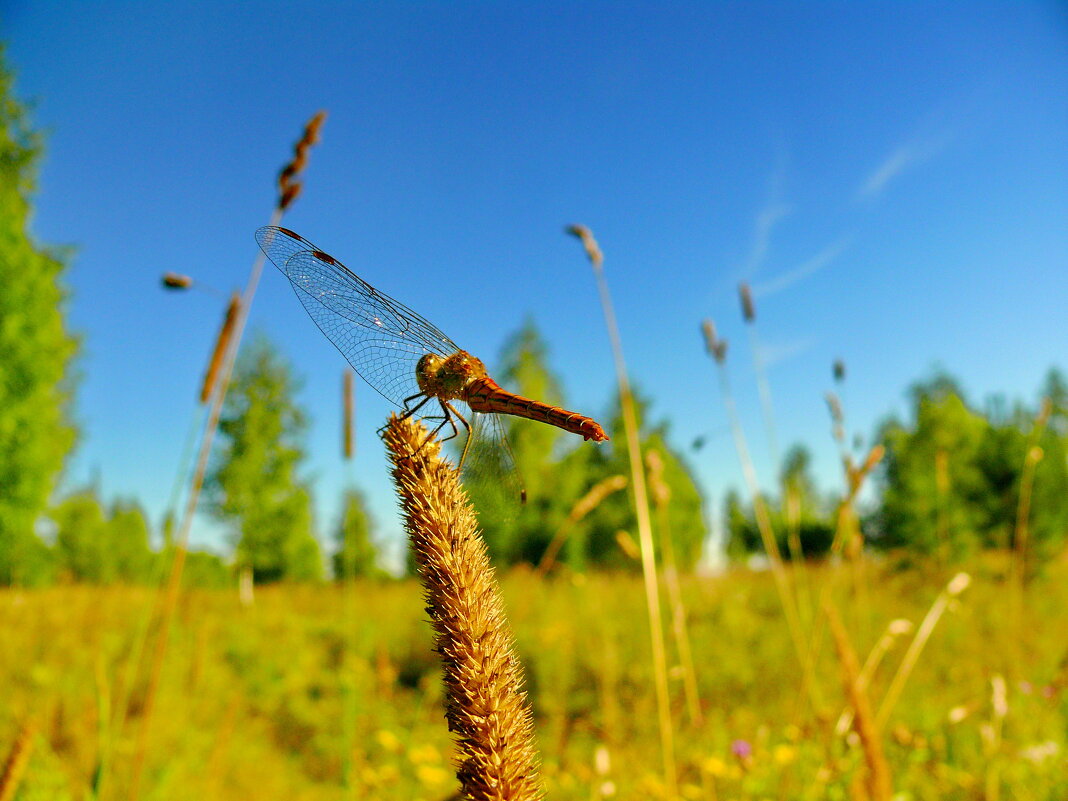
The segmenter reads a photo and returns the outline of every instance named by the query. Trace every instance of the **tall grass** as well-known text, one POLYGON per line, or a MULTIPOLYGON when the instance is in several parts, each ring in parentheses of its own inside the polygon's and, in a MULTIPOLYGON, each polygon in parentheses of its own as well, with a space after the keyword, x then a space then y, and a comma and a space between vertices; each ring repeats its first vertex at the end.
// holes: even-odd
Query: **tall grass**
POLYGON ((811 695, 815 708, 822 707, 819 684, 815 677, 812 653, 804 638, 799 613, 797 597, 784 565, 771 522, 771 518, 757 478, 731 388, 726 363, 726 344, 717 339, 715 327, 711 320, 705 320, 702 325, 706 348, 716 363, 722 397, 761 539, 773 575, 796 655, 803 672, 803 692, 811 695))
POLYGON ((590 229, 582 225, 571 225, 566 230, 581 241, 594 273, 614 360, 631 477, 650 630, 657 696, 658 716, 665 784, 670 798, 677 794, 677 781, 663 630, 661 618, 658 581, 647 491, 640 445, 638 422, 614 310, 603 268, 603 254, 590 229))

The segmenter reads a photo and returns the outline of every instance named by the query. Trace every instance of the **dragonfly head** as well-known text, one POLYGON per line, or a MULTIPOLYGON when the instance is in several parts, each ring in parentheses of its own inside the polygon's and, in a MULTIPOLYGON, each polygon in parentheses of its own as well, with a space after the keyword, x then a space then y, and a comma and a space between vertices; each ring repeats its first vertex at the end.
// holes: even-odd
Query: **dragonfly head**
POLYGON ((421 391, 429 395, 439 395, 439 374, 444 360, 440 355, 433 353, 427 353, 420 358, 416 366, 416 380, 421 391))

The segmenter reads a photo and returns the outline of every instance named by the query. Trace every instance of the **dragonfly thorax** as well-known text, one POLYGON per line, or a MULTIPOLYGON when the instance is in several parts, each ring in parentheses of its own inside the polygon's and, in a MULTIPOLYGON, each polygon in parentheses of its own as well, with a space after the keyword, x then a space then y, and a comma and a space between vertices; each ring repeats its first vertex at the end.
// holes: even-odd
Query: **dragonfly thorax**
POLYGON ((416 368, 416 379, 421 392, 447 400, 464 398, 466 389, 472 380, 487 377, 487 372, 483 362, 465 351, 460 350, 446 357, 433 353, 426 354, 419 359, 416 368))

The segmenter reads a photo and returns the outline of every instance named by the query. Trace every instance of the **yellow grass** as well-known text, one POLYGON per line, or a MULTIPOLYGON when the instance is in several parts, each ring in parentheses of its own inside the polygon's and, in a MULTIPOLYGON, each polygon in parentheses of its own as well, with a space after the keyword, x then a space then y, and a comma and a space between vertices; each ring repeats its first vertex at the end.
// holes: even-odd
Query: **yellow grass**
MULTIPOLYGON (((411 580, 396 583, 262 588, 253 607, 241 607, 236 592, 196 592, 181 595, 156 701, 154 732, 142 782, 145 799, 420 799, 444 801, 454 789, 453 747, 445 727, 442 689, 420 587, 411 580), (355 596, 347 615, 345 593, 355 596), (356 707, 346 725, 346 704, 356 707)), ((1025 587, 1027 629, 1015 629, 1006 596, 1008 560, 967 564, 973 584, 945 606, 880 727, 894 791, 902 798, 982 799, 996 786, 1002 798, 1056 801, 1068 797, 1065 610, 1068 599, 1068 564, 1060 563, 1025 587), (1004 690, 992 694, 993 677, 1004 676, 1004 690)), ((830 642, 814 658, 827 706, 792 722, 801 677, 771 575, 738 570, 716 578, 681 577, 705 723, 676 739, 680 798, 753 800, 846 798, 866 769, 862 744, 834 733, 835 718, 846 703, 839 662, 830 642), (732 751, 733 741, 746 741, 752 753, 745 758, 732 751)), ((548 799, 567 801, 602 797, 606 786, 620 799, 665 799, 642 580, 635 576, 552 577, 545 582, 524 571, 501 576, 503 595, 528 680, 548 799)), ((85 799, 106 746, 112 771, 104 801, 128 793, 134 732, 128 728, 102 743, 99 675, 113 682, 132 647, 141 608, 154 596, 144 589, 71 587, 0 593, 0 687, 0 755, 9 755, 25 721, 34 720, 39 731, 20 785, 24 798, 85 799)), ((849 629, 855 652, 869 655, 893 619, 908 619, 918 628, 951 579, 950 573, 895 572, 887 563, 869 563, 873 638, 849 629)), ((883 703, 910 640, 898 637, 863 684, 875 710, 883 703)), ((678 677, 670 688, 675 725, 684 717, 685 691, 678 677)), ((850 609, 850 584, 837 580, 831 601, 840 609, 850 609)), ((131 715, 142 715, 144 679, 129 693, 131 715)), ((815 567, 810 574, 817 587, 829 582, 833 568, 815 567)))

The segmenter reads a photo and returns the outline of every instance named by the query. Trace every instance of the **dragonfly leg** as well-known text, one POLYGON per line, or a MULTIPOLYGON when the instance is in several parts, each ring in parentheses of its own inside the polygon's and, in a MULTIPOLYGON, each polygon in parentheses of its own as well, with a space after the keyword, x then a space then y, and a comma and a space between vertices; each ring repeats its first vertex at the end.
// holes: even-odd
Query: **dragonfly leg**
MULTIPOLYGON (((464 416, 446 401, 442 401, 443 410, 445 409, 457 418, 464 426, 467 430, 467 438, 457 466, 458 471, 462 468, 470 447, 472 438, 472 431, 470 423, 466 420, 464 416)), ((453 424, 454 436, 458 434, 455 424, 453 424)))
MULTIPOLYGON (((421 393, 408 397, 404 399, 403 404, 402 414, 399 419, 403 420, 407 419, 413 415, 434 396, 425 396, 421 393), (412 400, 422 397, 424 399, 414 407, 409 410, 408 405, 412 400)), ((389 424, 388 423, 377 429, 376 433, 381 437, 385 431, 389 424)))
MULTIPOLYGON (((440 441, 444 442, 457 436, 457 430, 455 425, 452 421, 450 416, 446 413, 443 418, 441 423, 434 428, 423 441, 417 449, 413 452, 413 456, 419 453, 441 430, 447 424, 451 424, 453 429, 453 434, 440 441)), ((437 415, 431 418, 426 419, 439 419, 437 415)))
POLYGON ((403 413, 401 417, 402 420, 410 417, 429 401, 430 401, 433 396, 420 393, 416 394, 404 399, 403 404, 403 413), (417 405, 409 409, 408 404, 415 399, 421 397, 423 398, 417 405))

